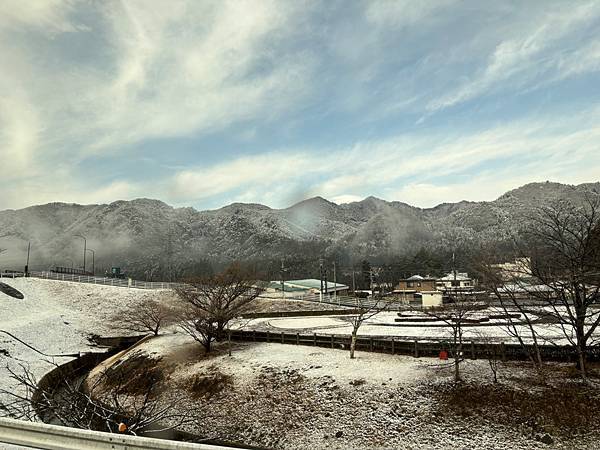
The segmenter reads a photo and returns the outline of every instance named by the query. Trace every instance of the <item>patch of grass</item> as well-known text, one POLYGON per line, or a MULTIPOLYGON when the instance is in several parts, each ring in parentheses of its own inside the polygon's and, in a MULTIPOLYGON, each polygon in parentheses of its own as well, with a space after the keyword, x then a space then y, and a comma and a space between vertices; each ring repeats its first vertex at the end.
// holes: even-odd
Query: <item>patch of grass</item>
POLYGON ((597 430, 600 425, 600 393, 597 389, 573 383, 565 383, 557 387, 526 389, 516 388, 505 385, 466 383, 455 384, 447 383, 433 386, 433 392, 439 414, 446 416, 481 417, 492 421, 509 425, 524 426, 534 432, 558 432, 568 435, 572 435, 597 430))
POLYGON ((153 358, 142 352, 138 352, 110 367, 104 373, 104 383, 106 387, 114 389, 123 394, 138 395, 144 394, 150 391, 156 394, 156 388, 164 379, 164 371, 159 367, 160 359, 153 358))
POLYGON ((186 388, 192 395, 196 399, 205 398, 209 398, 217 394, 232 384, 232 376, 223 373, 216 370, 214 370, 208 373, 202 373, 191 376, 187 381, 186 388))

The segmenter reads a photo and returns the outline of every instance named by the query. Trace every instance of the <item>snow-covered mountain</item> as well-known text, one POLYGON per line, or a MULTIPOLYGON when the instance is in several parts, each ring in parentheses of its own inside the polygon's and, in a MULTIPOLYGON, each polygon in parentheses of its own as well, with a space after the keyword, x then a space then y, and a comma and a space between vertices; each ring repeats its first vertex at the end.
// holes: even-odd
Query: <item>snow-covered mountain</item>
MULTIPOLYGON (((207 263, 221 263, 235 259, 261 261, 277 259, 283 256, 313 258, 335 254, 354 259, 379 257, 405 253, 427 245, 442 245, 447 239, 482 240, 507 236, 518 226, 522 226, 526 217, 534 207, 562 198, 581 199, 586 195, 600 195, 600 182, 574 186, 547 182, 529 184, 506 193, 494 201, 448 203, 425 209, 371 197, 358 202, 338 205, 320 197, 310 198, 285 209, 272 209, 264 205, 235 203, 217 210, 199 211, 192 208, 174 208, 158 200, 142 199, 99 205, 81 205, 54 203, 17 210, 0 211, 0 247, 7 250, 0 255, 0 268, 23 268, 28 241, 32 242, 31 267, 41 269, 56 265, 81 267, 83 257, 83 240, 75 235, 85 235, 88 247, 95 250, 97 272, 112 266, 122 266, 138 276, 156 277, 167 272, 182 272, 207 263)), ((91 269, 91 253, 86 266, 91 269)))

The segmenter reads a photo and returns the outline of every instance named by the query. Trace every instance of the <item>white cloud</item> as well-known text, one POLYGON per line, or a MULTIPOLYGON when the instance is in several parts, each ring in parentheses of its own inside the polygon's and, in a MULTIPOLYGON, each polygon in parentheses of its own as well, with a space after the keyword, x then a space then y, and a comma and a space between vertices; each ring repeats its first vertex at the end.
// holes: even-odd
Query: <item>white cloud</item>
POLYGON ((331 198, 331 201, 337 204, 343 204, 361 201, 364 197, 358 195, 346 194, 342 194, 331 198))
POLYGON ((311 171, 314 167, 314 157, 308 154, 278 154, 274 153, 242 158, 210 167, 181 171, 176 174, 171 184, 169 196, 174 199, 183 199, 190 201, 205 199, 220 194, 255 185, 268 190, 274 184, 286 183, 311 171))
MULTIPOLYGON (((567 56, 566 62, 563 49, 557 46, 598 18, 600 10, 594 2, 569 4, 537 17, 532 17, 526 32, 515 37, 511 36, 501 41, 489 56, 486 66, 457 88, 429 102, 426 109, 433 111, 443 109, 504 88, 514 90, 533 82, 539 83, 539 77, 562 78, 579 73, 598 70, 599 63, 597 51, 587 52, 586 58, 567 56), (547 73, 553 71, 559 74, 552 76, 547 73), (572 70, 572 64, 576 64, 577 70, 572 70)), ((515 30, 507 30, 514 33, 515 30)))
MULTIPOLYGON (((262 1, 167 2, 129 1, 120 3, 55 1, 23 2, 7 0, 0 4, 0 52, 4 61, 0 77, 0 154, 2 169, 0 208, 57 200, 94 202, 139 196, 157 196, 180 204, 232 199, 282 205, 305 196, 320 195, 342 202, 373 194, 390 198, 405 195, 420 204, 447 200, 476 186, 447 179, 512 159, 522 161, 527 153, 538 159, 527 172, 534 178, 542 173, 574 181, 585 177, 597 161, 598 111, 582 111, 564 119, 559 111, 536 120, 537 111, 515 123, 482 128, 475 110, 466 119, 455 119, 451 133, 444 129, 453 118, 405 127, 428 109, 430 114, 493 92, 517 92, 600 70, 600 43, 589 38, 600 13, 597 3, 562 4, 546 10, 545 6, 527 5, 525 13, 509 5, 497 6, 507 18, 465 23, 465 30, 452 29, 472 10, 480 13, 484 8, 454 1, 434 2, 376 1, 364 3, 364 13, 339 17, 321 3, 262 1), (161 178, 140 182, 107 173, 85 180, 78 170, 91 158, 119 166, 122 160, 152 157, 165 170, 161 178), (165 155, 176 152, 168 138, 189 138, 182 160, 144 154, 141 143, 163 142, 165 155), (263 130, 270 125, 290 130, 288 147, 302 150, 275 151, 282 138, 272 142, 263 130), (241 150, 228 148, 227 158, 211 155, 212 166, 202 165, 207 155, 238 144, 241 150), (195 146, 195 138, 213 136, 210 147, 195 146), (321 128, 340 129, 339 136, 328 135, 320 142, 321 128), (245 148, 252 148, 254 156, 242 156, 245 148), (221 143, 232 135, 237 143, 221 143)), ((515 176, 491 174, 474 179, 487 184, 475 194, 487 196, 519 181, 524 167, 513 167, 515 176)))
POLYGON ((579 183, 594 180, 589 168, 600 166, 600 156, 597 143, 600 139, 599 111, 592 108, 572 117, 567 121, 555 121, 549 118, 506 124, 467 136, 436 134, 425 137, 417 134, 387 139, 361 142, 349 149, 322 148, 319 155, 305 150, 291 153, 274 153, 245 157, 207 168, 182 171, 174 177, 170 195, 180 203, 190 202, 224 195, 237 201, 264 203, 273 206, 286 206, 285 201, 294 197, 299 185, 304 185, 305 196, 321 195, 337 203, 353 201, 372 195, 413 203, 418 206, 432 206, 446 201, 473 200, 491 200, 506 191, 531 181, 555 180, 570 183, 579 183), (243 192, 232 197, 228 195, 240 190, 243 192))
POLYGON ((163 3, 161 8, 149 7, 148 2, 125 2, 123 11, 109 11, 112 27, 111 40, 117 51, 117 74, 89 97, 87 103, 93 105, 93 132, 100 136, 93 147, 103 151, 119 145, 154 137, 167 137, 215 131, 236 122, 259 116, 265 119, 277 114, 302 97, 306 80, 313 68, 309 57, 299 60, 272 54, 269 46, 287 34, 291 19, 296 12, 295 7, 269 1, 255 2, 226 1, 215 3, 180 2, 173 8, 170 3, 163 3))
POLYGON ((70 32, 88 28, 75 25, 68 17, 74 8, 74 2, 66 0, 51 0, 29 1, 25 2, 20 0, 3 0, 0 4, 0 29, 8 29, 12 31, 18 31, 22 26, 29 27, 38 28, 50 33, 70 32))
MULTIPOLYGON (((76 166, 90 156, 125 155, 131 145, 148 139, 198 135, 221 130, 234 123, 256 118, 266 121, 273 120, 292 106, 300 103, 310 86, 308 80, 314 67, 310 55, 301 58, 283 57, 271 49, 295 30, 292 21, 307 8, 265 0, 260 2, 240 1, 221 1, 198 3, 193 1, 165 2, 130 1, 118 3, 81 4, 70 2, 4 2, 0 7, 0 47, 4 69, 0 73, 0 153, 6 173, 2 179, 23 179, 36 175, 60 192, 53 174, 57 164, 72 167, 65 179, 77 177, 76 166), (98 17, 84 58, 72 56, 67 46, 55 46, 52 39, 62 33, 73 33, 71 43, 85 38, 76 32, 88 33, 90 27, 75 20, 72 13, 80 6, 91 7, 98 17)), ((4 197, 1 205, 12 204, 4 197)))
POLYGON ((427 18, 432 18, 442 10, 451 6, 456 3, 456 0, 424 0, 419 2, 415 2, 410 0, 372 0, 367 3, 366 16, 368 21, 375 24, 381 25, 398 27, 418 24, 422 25, 423 20, 427 18))

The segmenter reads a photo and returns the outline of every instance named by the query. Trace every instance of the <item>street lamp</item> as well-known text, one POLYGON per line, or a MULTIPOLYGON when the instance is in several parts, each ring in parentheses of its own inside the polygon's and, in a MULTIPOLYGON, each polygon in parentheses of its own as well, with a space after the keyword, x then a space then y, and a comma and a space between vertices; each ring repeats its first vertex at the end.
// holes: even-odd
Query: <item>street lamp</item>
POLYGON ((95 251, 91 249, 87 249, 87 251, 92 253, 92 274, 95 274, 95 251))
POLYGON ((86 238, 82 235, 80 234, 76 234, 75 237, 79 237, 83 239, 84 241, 83 261, 83 270, 85 274, 86 264, 86 260, 87 246, 87 242, 86 238))

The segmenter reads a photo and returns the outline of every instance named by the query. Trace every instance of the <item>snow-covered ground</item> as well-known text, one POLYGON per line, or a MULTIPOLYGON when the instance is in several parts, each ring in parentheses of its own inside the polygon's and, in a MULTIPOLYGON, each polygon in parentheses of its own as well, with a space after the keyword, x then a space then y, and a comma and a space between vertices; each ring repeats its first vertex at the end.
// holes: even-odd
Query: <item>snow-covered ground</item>
MULTIPOLYGON (((405 337, 413 339, 446 339, 451 336, 451 328, 443 321, 428 322, 398 323, 394 321, 398 316, 396 312, 383 312, 366 321, 359 329, 359 335, 368 336, 386 336, 405 337)), ((265 318, 252 320, 247 327, 259 329, 275 329, 279 331, 286 330, 297 332, 305 331, 323 334, 350 335, 352 328, 347 316, 323 316, 319 317, 265 318)), ((497 341, 511 342, 515 339, 507 331, 507 326, 499 324, 506 321, 496 319, 483 326, 464 326, 464 339, 469 340, 476 340, 487 339, 497 341)), ((535 328, 541 337, 541 342, 560 344, 567 344, 567 341, 559 325, 551 324, 536 324, 535 328)), ((529 330, 526 326, 518 326, 519 332, 526 339, 530 335, 529 330)))
MULTIPOLYGON (((131 304, 142 304, 152 298, 161 298, 172 295, 169 291, 150 291, 30 278, 2 279, 2 282, 14 287, 24 294, 25 298, 21 300, 10 297, 0 293, 0 330, 5 330, 42 352, 48 354, 58 354, 99 351, 91 346, 86 337, 92 334, 111 336, 116 334, 111 325, 112 319, 124 306, 131 304)), ((11 389, 12 383, 5 368, 7 364, 16 369, 19 363, 28 365, 38 379, 54 367, 48 360, 60 364, 68 362, 70 358, 59 357, 47 358, 21 344, 4 333, 0 333, 0 349, 7 351, 10 356, 0 355, 0 388, 11 389)))
MULTIPOLYGON (((493 419, 479 419, 439 415, 436 400, 428 390, 438 382, 451 379, 451 368, 441 366, 437 359, 359 352, 355 360, 349 359, 348 351, 271 343, 234 343, 232 357, 227 356, 225 344, 217 345, 210 357, 204 356, 200 346, 182 332, 153 338, 138 346, 132 354, 143 352, 155 359, 166 375, 165 395, 177 398, 182 411, 192 411, 200 416, 198 422, 188 430, 215 439, 222 439, 271 448, 300 449, 395 449, 400 448, 423 449, 496 449, 589 448, 596 438, 566 441, 556 434, 551 447, 537 441, 525 430, 512 425, 496 423, 493 419), (205 396, 195 397, 191 387, 197 379, 227 379, 222 389, 205 396)), ((466 361, 463 365, 464 380, 489 381, 491 376, 486 360, 466 361)), ((500 370, 501 382, 508 384, 523 375, 521 366, 510 364, 500 370)))

